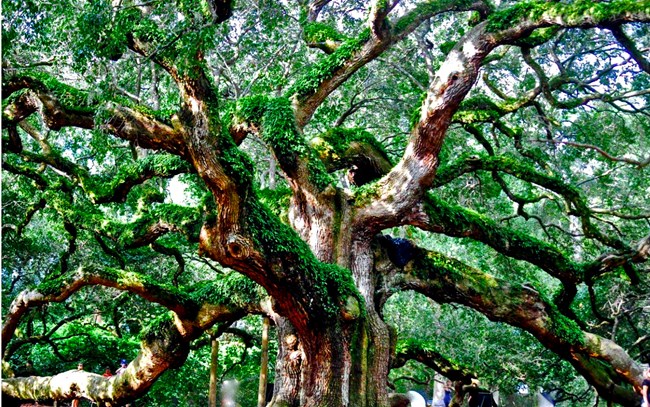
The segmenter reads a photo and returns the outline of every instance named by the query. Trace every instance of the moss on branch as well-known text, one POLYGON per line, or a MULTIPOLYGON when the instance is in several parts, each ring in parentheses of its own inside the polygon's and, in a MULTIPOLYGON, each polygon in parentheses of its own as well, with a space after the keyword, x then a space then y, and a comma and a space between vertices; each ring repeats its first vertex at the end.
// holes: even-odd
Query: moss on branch
POLYGON ((300 299, 310 314, 309 322, 316 324, 322 324, 330 321, 333 316, 338 315, 345 306, 349 296, 354 296, 359 302, 363 301, 355 285, 350 271, 337 265, 320 262, 314 255, 310 248, 296 233, 290 226, 284 224, 264 205, 256 201, 251 200, 246 203, 245 214, 247 221, 247 231, 261 250, 271 269, 278 280, 276 284, 280 284, 282 290, 292 290, 294 298, 300 299))
POLYGON ((59 193, 54 186, 47 189, 44 193, 44 197, 48 205, 70 222, 84 229, 91 230, 110 237, 119 245, 126 248, 137 248, 151 243, 164 234, 174 231, 183 233, 191 241, 197 241, 202 223, 202 213, 196 208, 173 204, 157 203, 153 205, 143 205, 132 222, 121 222, 109 218, 97 207, 85 201, 71 202, 69 198, 59 193))
POLYGON ((587 204, 587 200, 580 189, 563 181, 559 178, 537 170, 532 166, 515 157, 504 155, 495 156, 475 155, 463 156, 454 162, 440 169, 434 182, 434 186, 440 186, 447 183, 463 174, 479 170, 504 172, 517 178, 540 186, 556 193, 564 198, 569 208, 569 214, 580 217, 585 234, 588 238, 593 238, 611 247, 618 249, 627 249, 626 245, 617 238, 604 235, 591 221, 591 212, 587 204))
POLYGON ((499 106, 488 97, 483 95, 479 95, 474 97, 464 100, 460 105, 453 117, 453 121, 466 124, 481 122, 492 122, 498 120, 507 111, 499 106))
POLYGON ((307 144, 303 136, 297 127, 293 110, 290 101, 285 98, 268 98, 260 95, 238 100, 236 112, 236 121, 250 123, 261 128, 261 137, 272 149, 283 171, 292 178, 299 177, 306 166, 308 181, 319 191, 323 191, 332 184, 333 180, 322 163, 307 144))
POLYGON ((467 265, 459 260, 451 258, 440 253, 419 249, 420 253, 406 266, 405 271, 416 280, 406 279, 404 286, 422 293, 437 301, 463 304, 479 311, 493 320, 502 321, 530 332, 546 345, 574 347, 578 349, 584 345, 585 337, 577 323, 566 316, 542 293, 527 285, 512 284, 467 265))
POLYGON ((277 216, 284 222, 288 224, 288 211, 292 194, 289 188, 280 188, 276 189, 267 189, 259 190, 258 194, 260 201, 264 204, 277 216))
POLYGON ((202 282, 191 287, 190 296, 198 303, 207 303, 213 305, 231 305, 239 307, 245 307, 252 303, 259 303, 265 295, 264 289, 256 283, 240 273, 234 272, 229 272, 215 279, 202 282))
POLYGON ((523 1, 505 9, 491 14, 488 19, 487 30, 491 32, 495 32, 510 29, 525 21, 533 21, 548 20, 561 21, 563 25, 572 26, 578 26, 587 23, 593 26, 606 20, 633 13, 650 14, 650 7, 646 1, 628 0, 620 0, 609 2, 604 2, 589 0, 578 0, 570 3, 550 2, 539 0, 535 1, 523 1))
POLYGON ((96 108, 96 104, 89 92, 78 89, 63 83, 53 76, 47 73, 39 71, 24 72, 20 75, 33 84, 33 90, 39 91, 53 95, 62 106, 71 111, 78 113, 93 113, 96 108))
POLYGON ((500 225, 491 219, 474 211, 447 203, 429 194, 425 200, 425 211, 429 218, 427 228, 433 231, 456 237, 468 237, 480 241, 505 255, 534 264, 565 283, 577 283, 584 280, 584 265, 574 263, 567 254, 559 249, 529 235, 500 225))
POLYGON ((307 43, 316 43, 339 42, 343 41, 347 38, 330 25, 320 22, 309 22, 303 26, 303 37, 307 43))
POLYGON ((142 212, 136 221, 129 223, 106 223, 103 229, 113 236, 117 237, 120 244, 128 248, 136 248, 150 243, 163 234, 172 231, 177 231, 182 232, 192 239, 197 238, 202 222, 201 214, 197 208, 189 207, 173 204, 159 204, 151 208, 147 208, 147 212, 142 212))
POLYGON ((323 161, 331 163, 335 166, 351 159, 350 154, 355 152, 349 151, 354 144, 363 144, 368 146, 375 152, 383 157, 386 161, 390 161, 387 153, 383 145, 377 141, 373 135, 363 129, 357 128, 347 128, 338 127, 331 129, 312 140, 311 144, 323 161))
POLYGON ((409 12, 395 22, 393 28, 394 35, 402 36, 411 32, 422 22, 438 14, 451 11, 464 11, 476 9, 483 18, 487 13, 491 12, 491 7, 487 1, 479 5, 476 1, 470 0, 430 0, 418 2, 416 6, 409 12))
POLYGON ((128 108, 149 118, 171 126, 171 117, 173 113, 170 109, 158 111, 144 105, 138 104, 127 98, 117 95, 106 95, 96 94, 67 85, 51 74, 41 71, 29 70, 23 72, 18 76, 8 78, 3 84, 3 88, 8 90, 3 99, 3 108, 22 93, 31 90, 37 93, 40 99, 50 98, 69 114, 75 114, 85 116, 92 116, 96 126, 106 123, 112 116, 113 110, 116 105, 128 108))
POLYGON ((359 51, 370 38, 370 29, 365 29, 355 38, 351 38, 344 42, 331 54, 322 57, 308 69, 306 73, 297 80, 289 89, 287 93, 288 97, 295 97, 299 100, 304 99, 318 89, 322 82, 332 78, 336 72, 345 66, 355 53, 359 51))

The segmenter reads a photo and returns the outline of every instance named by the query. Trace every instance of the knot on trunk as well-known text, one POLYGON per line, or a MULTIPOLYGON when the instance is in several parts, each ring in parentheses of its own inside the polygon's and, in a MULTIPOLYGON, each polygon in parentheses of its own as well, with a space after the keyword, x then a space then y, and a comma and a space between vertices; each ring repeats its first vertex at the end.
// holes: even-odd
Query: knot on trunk
POLYGON ((229 255, 235 259, 239 260, 248 258, 251 253, 251 246, 250 242, 246 239, 238 235, 231 235, 227 241, 226 248, 229 255))
POLYGON ((356 298, 352 296, 348 296, 344 305, 342 306, 341 311, 342 316, 345 321, 352 321, 357 320, 361 313, 359 302, 356 298))

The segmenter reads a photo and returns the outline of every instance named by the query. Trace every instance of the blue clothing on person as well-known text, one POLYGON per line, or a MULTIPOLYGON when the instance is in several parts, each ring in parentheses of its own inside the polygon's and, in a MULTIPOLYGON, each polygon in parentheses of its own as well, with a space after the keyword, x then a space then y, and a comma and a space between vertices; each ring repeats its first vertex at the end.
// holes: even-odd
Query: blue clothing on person
POLYGON ((445 389, 444 402, 445 407, 449 407, 452 399, 452 393, 450 389, 445 389))

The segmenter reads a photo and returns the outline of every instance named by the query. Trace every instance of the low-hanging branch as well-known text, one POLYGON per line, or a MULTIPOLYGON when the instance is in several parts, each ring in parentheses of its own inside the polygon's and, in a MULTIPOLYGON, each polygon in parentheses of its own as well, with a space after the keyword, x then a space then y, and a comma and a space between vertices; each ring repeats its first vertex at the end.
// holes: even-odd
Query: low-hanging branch
POLYGON ((144 336, 139 354, 127 367, 123 373, 106 378, 98 374, 77 370, 72 370, 49 377, 35 376, 3 379, 2 383, 3 401, 18 400, 32 400, 37 401, 85 399, 108 406, 122 405, 143 395, 166 370, 182 365, 189 353, 189 342, 194 335, 177 326, 170 318, 154 323, 144 336))
POLYGON ((611 395, 613 401, 624 404, 634 403, 636 399, 635 388, 639 388, 642 376, 642 365, 631 358, 621 347, 606 339, 581 330, 575 322, 562 314, 550 301, 528 284, 510 283, 480 271, 439 253, 417 249, 413 259, 404 267, 404 271, 395 275, 394 284, 398 287, 419 292, 438 302, 462 304, 481 312, 491 320, 504 322, 527 331, 537 338, 542 344, 567 360, 600 392, 606 392, 611 395))
POLYGON ((182 291, 156 282, 141 274, 113 269, 85 268, 53 281, 42 284, 34 290, 23 291, 13 302, 4 324, 2 333, 3 347, 10 343, 9 339, 23 315, 30 309, 45 303, 63 301, 83 287, 89 285, 101 285, 131 292, 167 307, 173 312, 153 321, 142 336, 140 353, 128 366, 124 373, 107 378, 88 372, 73 370, 50 377, 40 377, 4 378, 2 385, 3 399, 36 400, 69 400, 77 398, 85 398, 94 402, 114 406, 137 398, 146 392, 162 373, 168 369, 182 365, 189 352, 189 344, 217 322, 231 322, 253 313, 270 312, 270 307, 259 287, 245 277, 235 273, 225 274, 213 281, 193 287, 188 291, 182 291), (238 286, 238 292, 233 295, 232 286, 238 286))
POLYGON ((470 383, 472 378, 476 377, 475 373, 471 372, 467 367, 458 365, 456 362, 450 360, 435 350, 435 344, 425 341, 412 339, 399 340, 396 347, 396 352, 390 368, 394 369, 404 366, 408 360, 414 360, 419 362, 439 373, 450 380, 457 381, 461 381, 465 383, 470 383))
POLYGON ((70 272, 56 279, 43 282, 34 289, 29 289, 22 292, 13 300, 8 313, 5 317, 2 329, 2 340, 3 348, 7 346, 23 316, 34 307, 52 302, 62 302, 79 290, 84 287, 94 285, 101 285, 120 289, 137 294, 146 299, 164 306, 182 316, 188 316, 197 312, 198 304, 187 295, 175 289, 166 287, 143 274, 116 269, 87 266, 70 272))

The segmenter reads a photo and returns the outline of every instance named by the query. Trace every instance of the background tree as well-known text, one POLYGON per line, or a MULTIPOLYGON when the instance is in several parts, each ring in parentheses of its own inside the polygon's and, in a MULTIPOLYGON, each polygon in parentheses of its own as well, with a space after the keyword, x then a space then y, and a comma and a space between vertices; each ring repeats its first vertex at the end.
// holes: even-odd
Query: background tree
MULTIPOLYGON (((280 2, 205 2, 3 2, 3 361, 16 367, 31 357, 44 378, 5 378, 2 395, 7 401, 85 398, 112 406, 143 396, 166 370, 201 361, 200 345, 248 315, 266 314, 275 321, 278 345, 272 406, 301 405, 387 406, 389 373, 412 359, 462 382, 478 372, 507 387, 524 380, 580 398, 565 381, 578 374, 606 401, 634 406, 643 363, 648 363, 648 274, 644 264, 650 251, 647 167, 650 163, 648 61, 648 1, 499 2, 468 1, 280 2), (125 356, 131 361, 125 374, 107 379, 89 372, 63 372, 76 360, 92 361, 94 370, 125 356), (515 350, 551 374, 534 376, 511 356, 481 362, 504 349, 515 350), (428 327, 401 324, 399 316, 413 313, 428 327), (489 324, 477 312, 513 328, 489 324), (508 374, 487 374, 497 367, 508 374)), ((199 383, 166 378, 185 387, 199 383)))

